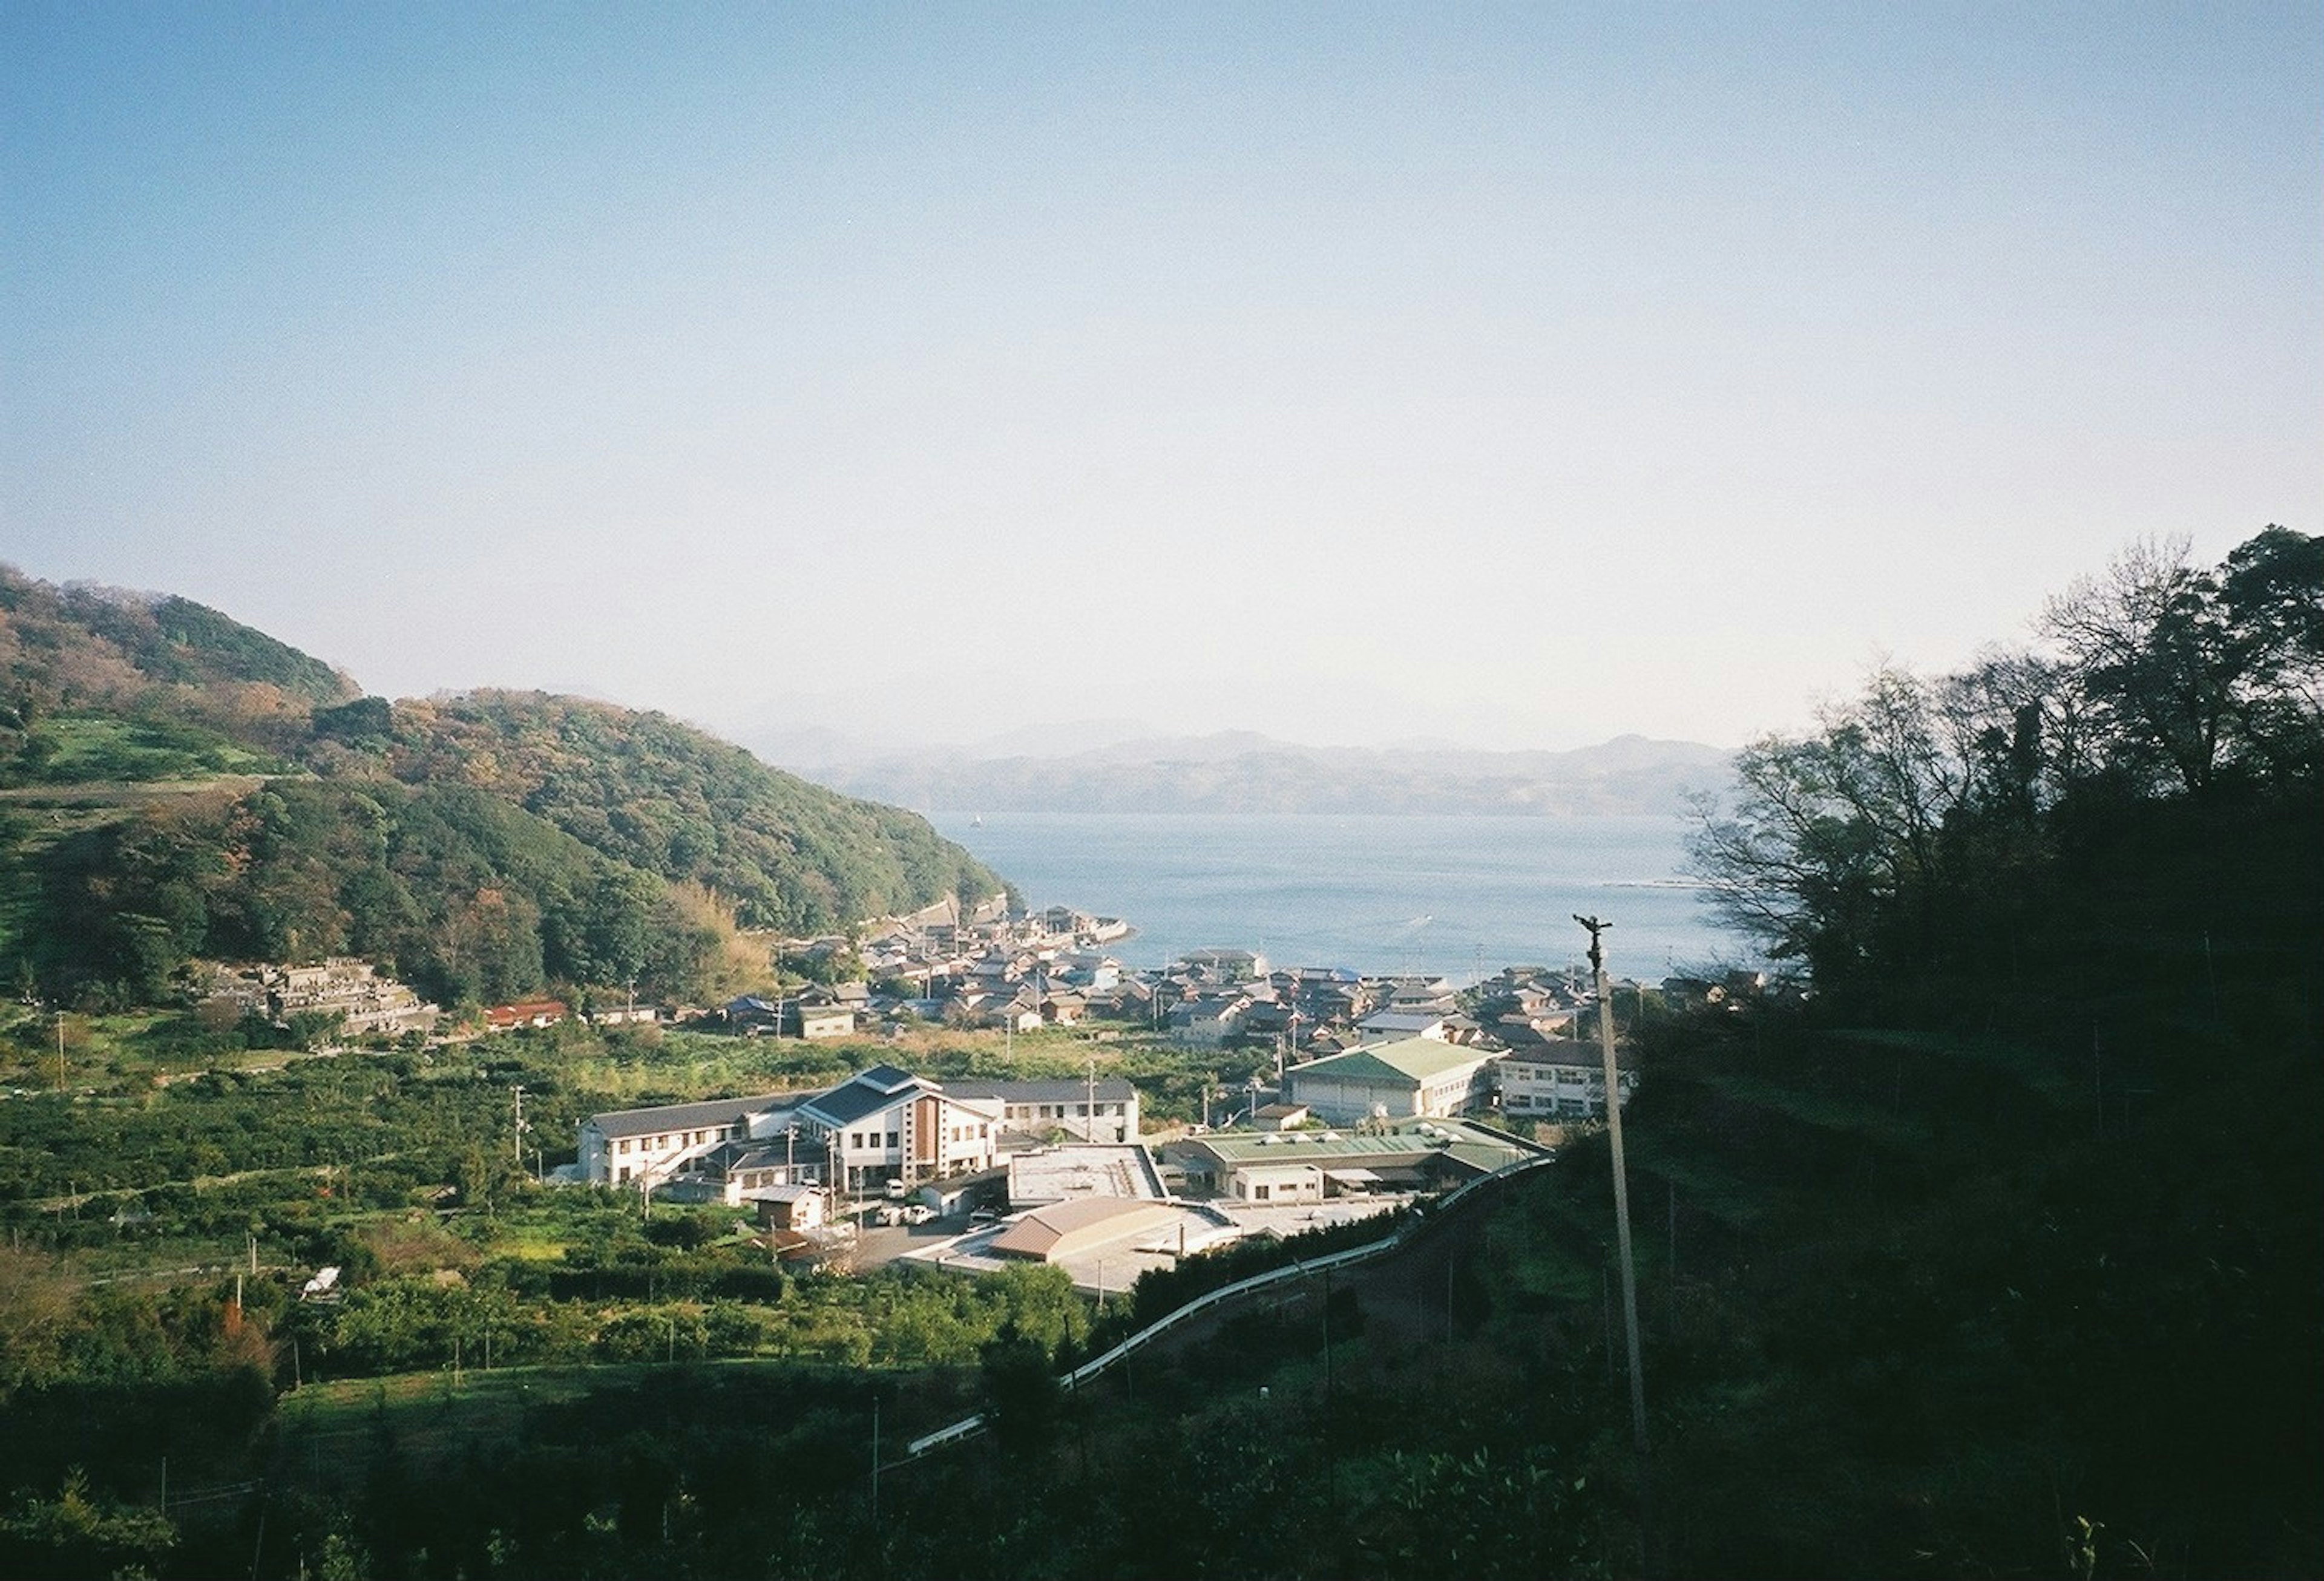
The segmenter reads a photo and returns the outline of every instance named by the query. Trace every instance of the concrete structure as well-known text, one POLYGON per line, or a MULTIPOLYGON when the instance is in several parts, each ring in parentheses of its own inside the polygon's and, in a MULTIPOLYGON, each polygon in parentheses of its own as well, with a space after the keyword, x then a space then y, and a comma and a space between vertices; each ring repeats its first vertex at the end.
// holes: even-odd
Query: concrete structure
POLYGON ((1247 1201, 1260 1203, 1312 1203, 1323 1200, 1326 1193, 1325 1177, 1321 1165, 1312 1161, 1287 1159, 1257 1159, 1241 1163, 1227 1175, 1228 1194, 1247 1201))
POLYGON ((1012 1208, 1024 1208, 1090 1197, 1159 1200, 1167 1195, 1149 1154, 1141 1146, 1080 1144, 1015 1154, 1008 1159, 1008 1198, 1012 1208))
MULTIPOLYGON (((1606 1099, 1602 1055, 1594 1043, 1568 1042, 1537 1045, 1512 1052, 1500 1062, 1498 1071, 1503 1113, 1512 1120, 1541 1119, 1562 1120, 1604 1117, 1606 1099)), ((1617 1047, 1617 1073, 1621 1102, 1626 1108, 1639 1080, 1635 1054, 1631 1050, 1617 1047)))
POLYGON ((760 1225, 763 1229, 799 1231, 818 1227, 829 1220, 827 1193, 819 1186, 807 1184, 769 1187, 742 1194, 742 1200, 754 1206, 760 1225))
POLYGON ((1139 1098, 1136 1087, 1124 1078, 1106 1077, 1092 1082, 1084 1080, 1001 1080, 964 1078, 947 1082, 944 1089, 960 1102, 1000 1105, 1000 1118, 1007 1132, 1028 1138, 1045 1139, 1056 1132, 1094 1143, 1135 1143, 1140 1132, 1139 1098))
POLYGON ((378 975, 372 964, 359 960, 334 957, 312 966, 223 966, 214 969, 206 998, 232 1002, 243 1011, 284 1025, 293 1014, 339 1015, 345 1033, 355 1035, 432 1030, 441 1013, 436 1005, 422 1002, 409 986, 378 975))
POLYGON ((776 1093, 592 1115, 578 1127, 579 1176, 589 1183, 619 1185, 667 1181, 682 1164, 706 1154, 724 1144, 779 1134, 790 1108, 809 1095, 776 1093))
POLYGON ((1180 1212, 1165 1203, 1113 1198, 1087 1198, 1053 1204, 1024 1215, 994 1237, 987 1249, 990 1255, 1057 1263, 1094 1255, 1113 1246, 1176 1233, 1180 1212))
POLYGON ((936 1082, 884 1064, 863 1071, 838 1087, 801 1103, 796 1112, 803 1135, 831 1154, 834 1183, 851 1192, 894 1181, 917 1182, 991 1167, 1002 1112, 998 1102, 954 1099, 936 1082))
POLYGON ((1308 1131, 1277 1134, 1217 1134, 1166 1144, 1161 1151, 1166 1163, 1183 1171, 1190 1189, 1244 1202, 1277 1204, 1386 1191, 1420 1191, 1443 1189, 1543 1152, 1536 1145, 1460 1122, 1409 1121, 1384 1131, 1308 1131))
POLYGON ((1450 1117, 1487 1108, 1494 1091, 1492 1067, 1499 1054, 1422 1036, 1363 1045, 1287 1070, 1280 1101, 1305 1105, 1327 1123, 1351 1125, 1367 1118, 1450 1117))
POLYGON ((854 1011, 844 1005, 803 1005, 795 1007, 797 1034, 807 1041, 853 1036, 855 1029, 854 1011))

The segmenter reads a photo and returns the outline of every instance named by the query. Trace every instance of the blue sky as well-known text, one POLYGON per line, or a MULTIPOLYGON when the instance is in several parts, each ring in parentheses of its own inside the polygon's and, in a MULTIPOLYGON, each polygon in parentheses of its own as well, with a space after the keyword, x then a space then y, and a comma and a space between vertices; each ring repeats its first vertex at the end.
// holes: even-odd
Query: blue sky
POLYGON ((2313 5, 2189 7, 988 5, 527 6, 47 5, 0 9, 0 554, 32 574, 183 592, 310 649, 391 695, 493 684, 586 690, 745 736, 800 726, 958 740, 1094 716, 1339 742, 1442 736, 1488 746, 1569 747, 1628 730, 1728 743, 1792 723, 1882 654, 1941 667, 2020 633, 2043 598, 2138 536, 2183 534, 2210 560, 2267 521, 2324 531, 2324 18, 2313 5))

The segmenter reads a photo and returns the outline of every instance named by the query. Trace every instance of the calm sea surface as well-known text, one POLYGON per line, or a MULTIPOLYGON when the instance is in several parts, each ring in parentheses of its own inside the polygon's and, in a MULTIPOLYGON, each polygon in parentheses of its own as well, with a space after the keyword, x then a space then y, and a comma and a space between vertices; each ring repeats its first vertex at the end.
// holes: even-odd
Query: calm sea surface
POLYGON ((1016 886, 1030 906, 1059 905, 1129 920, 1139 932, 1111 951, 1130 965, 1160 966, 1191 948, 1258 949, 1277 965, 1339 966, 1367 972, 1427 971, 1464 982, 1515 962, 1563 964, 1583 957, 1587 937, 1571 919, 1576 912, 1609 919, 1608 970, 1652 981, 1680 968, 1749 959, 1748 942, 1719 928, 1680 871, 1686 823, 1673 818, 1049 813, 937 813, 931 821, 1016 886))

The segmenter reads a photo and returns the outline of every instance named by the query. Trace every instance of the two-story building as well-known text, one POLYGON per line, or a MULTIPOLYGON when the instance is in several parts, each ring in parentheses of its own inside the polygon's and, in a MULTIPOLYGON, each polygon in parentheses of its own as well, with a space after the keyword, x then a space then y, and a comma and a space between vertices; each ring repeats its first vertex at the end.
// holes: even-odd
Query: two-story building
POLYGON ((779 1134, 791 1108, 809 1094, 772 1093, 592 1115, 581 1122, 578 1132, 580 1178, 593 1183, 618 1185, 659 1183, 723 1144, 779 1134))
POLYGON ((1217 1048, 1241 1030, 1253 1002, 1248 994, 1236 993, 1222 996, 1206 996, 1177 1005, 1168 1012, 1167 1022, 1171 1041, 1186 1046, 1217 1048))
POLYGON ((1091 1081, 1077 1080, 994 1080, 964 1077, 946 1083, 944 1090, 961 1101, 999 1105, 1001 1122, 1008 1134, 1044 1142, 1058 1132, 1093 1143, 1135 1144, 1140 1133, 1139 1095, 1127 1079, 1111 1077, 1091 1081))
POLYGON ((956 1098, 933 1081, 885 1064, 872 1067, 828 1091, 806 1099, 795 1111, 803 1135, 829 1154, 833 1184, 850 1192, 893 1181, 915 1182, 992 1167, 996 1135, 1002 1123, 1002 1106, 997 1100, 956 1098))
MULTIPOLYGON (((1564 1120, 1604 1117, 1606 1098, 1602 1055, 1594 1043, 1556 1042, 1515 1050, 1499 1063, 1501 1111, 1511 1119, 1564 1120)), ((1629 1049, 1617 1047, 1617 1076, 1622 1103, 1627 1107, 1638 1080, 1636 1055, 1629 1049)))
POLYGON ((899 1181, 911 1184, 988 1169, 1011 1149, 1042 1145, 1062 1135, 1094 1144, 1136 1144, 1141 1126, 1139 1092, 1126 1079, 937 1082, 882 1063, 824 1091, 765 1094, 592 1115, 579 1127, 580 1177, 590 1183, 656 1187, 682 1180, 690 1189, 721 1190, 731 1202, 742 1193, 779 1186, 821 1183, 849 1192, 899 1181))

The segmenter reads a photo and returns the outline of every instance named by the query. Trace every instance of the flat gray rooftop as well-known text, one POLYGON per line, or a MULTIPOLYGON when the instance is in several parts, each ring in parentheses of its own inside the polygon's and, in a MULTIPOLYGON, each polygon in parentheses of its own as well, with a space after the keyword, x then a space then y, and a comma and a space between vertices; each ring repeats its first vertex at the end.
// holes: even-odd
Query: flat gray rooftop
POLYGON ((1009 1160, 1010 1200, 1017 1207, 1089 1197, 1110 1197, 1138 1200, 1157 1200, 1167 1195, 1148 1154, 1138 1144, 1071 1144, 1017 1154, 1009 1160))

